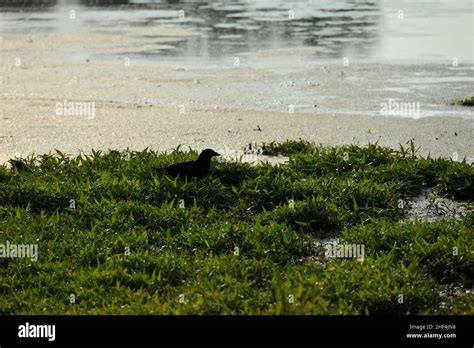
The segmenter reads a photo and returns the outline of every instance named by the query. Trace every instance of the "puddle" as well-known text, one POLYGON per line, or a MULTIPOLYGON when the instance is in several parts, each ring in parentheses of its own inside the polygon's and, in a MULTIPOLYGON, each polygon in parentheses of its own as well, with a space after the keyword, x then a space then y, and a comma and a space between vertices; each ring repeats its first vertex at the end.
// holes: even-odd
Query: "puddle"
POLYGON ((268 163, 274 165, 284 164, 288 162, 289 158, 284 156, 271 156, 253 153, 245 151, 239 150, 232 150, 227 148, 225 149, 218 149, 217 152, 221 154, 221 157, 216 158, 216 162, 221 162, 230 161, 255 164, 268 163))
POLYGON ((469 289, 462 286, 449 284, 451 285, 442 285, 439 294, 441 300, 439 304, 439 309, 444 310, 449 310, 449 304, 455 300, 465 297, 472 297, 474 292, 474 288, 469 289))
POLYGON ((461 202, 445 198, 435 196, 432 189, 423 189, 421 193, 409 202, 409 209, 405 221, 410 221, 419 220, 427 222, 433 222, 442 219, 460 218, 471 209, 468 202, 461 202))

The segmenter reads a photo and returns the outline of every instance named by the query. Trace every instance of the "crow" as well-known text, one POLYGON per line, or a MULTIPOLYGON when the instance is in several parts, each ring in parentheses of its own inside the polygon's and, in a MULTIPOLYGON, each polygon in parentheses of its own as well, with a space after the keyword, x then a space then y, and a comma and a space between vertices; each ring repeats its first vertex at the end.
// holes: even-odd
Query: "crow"
POLYGON ((158 171, 166 171, 167 174, 174 177, 178 176, 189 177, 194 177, 201 178, 208 175, 210 170, 210 165, 212 157, 220 156, 220 154, 211 149, 204 149, 201 153, 196 161, 192 161, 176 163, 169 166, 161 168, 157 168, 158 171))

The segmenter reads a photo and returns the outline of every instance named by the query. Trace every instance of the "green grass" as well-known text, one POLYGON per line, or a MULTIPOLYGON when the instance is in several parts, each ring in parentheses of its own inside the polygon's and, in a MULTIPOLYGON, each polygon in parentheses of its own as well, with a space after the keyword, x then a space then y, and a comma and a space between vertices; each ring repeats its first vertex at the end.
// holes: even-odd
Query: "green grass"
POLYGON ((310 153, 314 150, 314 146, 311 142, 301 139, 297 140, 287 140, 281 143, 273 141, 269 143, 264 142, 259 146, 252 148, 252 144, 249 144, 246 148, 246 150, 251 151, 256 151, 264 155, 275 156, 280 155, 287 156, 295 154, 301 152, 310 153))
POLYGON ((363 147, 353 145, 336 148, 319 148, 308 142, 291 140, 280 144, 272 142, 259 149, 260 153, 288 155, 290 163, 278 166, 232 162, 214 163, 211 176, 201 180, 174 179, 155 172, 154 167, 197 157, 197 152, 178 149, 170 153, 115 151, 71 158, 60 153, 16 160, 0 168, 0 243, 38 244, 38 261, 22 258, 0 258, 0 314, 408 314, 474 314, 473 295, 467 291, 474 285, 474 215, 471 210, 460 218, 434 222, 406 221, 407 205, 399 205, 419 193, 422 188, 432 188, 437 195, 465 201, 472 208, 474 167, 464 162, 418 157, 414 144, 396 151, 373 144, 363 147), (328 258, 314 240, 337 236, 339 243, 364 244, 365 260, 328 258), (71 305, 71 293, 76 299, 71 305))
POLYGON ((456 99, 451 102, 451 105, 455 105, 470 106, 474 106, 474 96, 471 96, 473 97, 462 99, 456 99))

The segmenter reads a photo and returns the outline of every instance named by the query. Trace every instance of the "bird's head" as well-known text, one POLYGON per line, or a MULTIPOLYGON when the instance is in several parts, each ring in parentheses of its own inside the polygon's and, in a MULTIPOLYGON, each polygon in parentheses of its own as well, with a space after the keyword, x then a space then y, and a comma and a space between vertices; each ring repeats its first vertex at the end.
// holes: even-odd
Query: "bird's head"
POLYGON ((202 151, 199 157, 199 159, 211 159, 211 158, 216 156, 220 156, 220 154, 211 149, 206 149, 202 151))

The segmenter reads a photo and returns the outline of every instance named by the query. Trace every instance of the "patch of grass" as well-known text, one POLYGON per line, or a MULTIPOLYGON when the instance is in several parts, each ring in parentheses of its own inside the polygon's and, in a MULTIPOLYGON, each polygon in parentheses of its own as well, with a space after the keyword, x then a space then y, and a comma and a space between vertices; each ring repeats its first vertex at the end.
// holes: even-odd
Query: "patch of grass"
POLYGON ((472 225, 468 225, 459 221, 455 222, 449 221, 439 221, 429 224, 418 222, 407 223, 380 221, 372 221, 372 222, 354 227, 345 229, 342 234, 342 238, 347 242, 364 244, 366 254, 372 257, 383 254, 389 254, 398 262, 409 264, 416 262, 419 268, 442 283, 450 283, 457 282, 468 288, 474 286, 474 242, 472 225))
POLYGON ((282 222, 285 222, 297 230, 313 232, 316 236, 323 238, 327 236, 326 234, 332 234, 340 228, 341 221, 338 217, 337 206, 333 203, 319 196, 307 200, 294 202, 294 204, 280 207, 274 210, 268 215, 270 219, 282 222))
POLYGON ((0 167, 0 244, 38 244, 38 259, 0 257, 0 314, 391 314, 473 314, 472 295, 464 290, 472 286, 474 263, 473 227, 474 215, 471 209, 461 218, 432 223, 403 221, 408 205, 399 205, 419 193, 422 188, 430 188, 439 194, 472 203, 474 167, 464 162, 419 157, 413 143, 396 151, 373 144, 363 147, 349 145, 336 148, 320 148, 306 141, 289 140, 283 143, 268 143, 261 148, 261 153, 289 155, 289 163, 277 166, 234 162, 214 163, 210 177, 199 180, 173 179, 153 169, 170 163, 196 158, 197 152, 179 148, 168 154, 151 151, 95 152, 70 158, 61 152, 19 159, 0 167), (327 237, 339 237, 339 243, 364 244, 365 260, 327 258, 315 241, 327 237), (70 304, 70 294, 75 294, 76 304, 70 304))
POLYGON ((451 102, 451 105, 455 105, 470 106, 474 106, 474 96, 471 96, 473 97, 462 99, 456 99, 451 102))
MULTIPOLYGON (((258 147, 253 149, 260 153, 264 155, 275 156, 280 155, 285 156, 289 156, 298 153, 305 153, 310 154, 315 150, 313 143, 305 140, 300 139, 298 140, 287 140, 283 142, 279 143, 274 141, 267 143, 263 143, 258 147)), ((249 144, 245 150, 252 150, 252 144, 249 144)))

